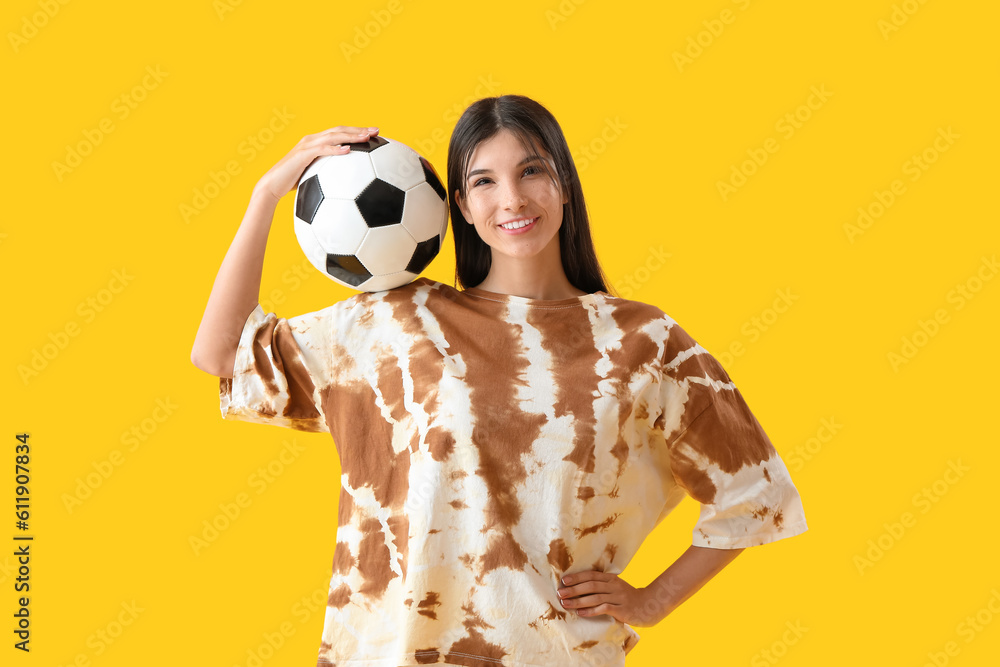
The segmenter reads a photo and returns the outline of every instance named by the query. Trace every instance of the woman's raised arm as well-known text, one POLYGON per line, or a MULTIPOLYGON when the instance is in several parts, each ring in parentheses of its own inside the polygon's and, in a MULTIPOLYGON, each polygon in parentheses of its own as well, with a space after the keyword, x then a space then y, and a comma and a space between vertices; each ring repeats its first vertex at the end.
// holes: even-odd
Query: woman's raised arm
POLYGON ((197 368, 220 377, 231 377, 239 341, 245 322, 258 303, 265 248, 277 201, 271 194, 255 189, 242 222, 219 270, 192 348, 191 361, 197 368))
POLYGON ((232 377, 239 340, 246 321, 258 303, 263 263, 267 239, 277 204, 284 195, 297 188, 298 180, 310 164, 319 156, 343 154, 349 151, 347 144, 366 141, 378 132, 378 128, 339 126, 320 133, 306 136, 261 178, 254 188, 247 211, 219 270, 192 348, 191 361, 198 368, 219 377, 232 377))

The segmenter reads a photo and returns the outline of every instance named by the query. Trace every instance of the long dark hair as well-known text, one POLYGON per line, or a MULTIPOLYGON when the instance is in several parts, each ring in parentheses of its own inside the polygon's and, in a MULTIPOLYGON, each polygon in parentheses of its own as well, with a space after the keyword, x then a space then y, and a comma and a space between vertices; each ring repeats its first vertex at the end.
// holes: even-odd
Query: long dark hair
POLYGON ((468 224, 455 200, 455 188, 464 201, 467 196, 466 172, 471 155, 479 143, 490 139, 504 129, 511 131, 530 154, 535 152, 533 141, 537 143, 551 155, 555 165, 556 175, 549 173, 550 178, 558 178, 563 192, 568 194, 568 202, 563 205, 563 219, 559 231, 559 243, 563 268, 568 279, 576 288, 589 293, 600 291, 617 296, 611 289, 598 260, 592 238, 586 206, 578 174, 561 127, 551 113, 538 102, 522 95, 503 95, 480 99, 468 107, 459 119, 450 138, 447 167, 447 179, 449 190, 449 207, 456 253, 456 286, 474 287, 485 279, 491 266, 491 248, 480 237, 473 225, 468 224))

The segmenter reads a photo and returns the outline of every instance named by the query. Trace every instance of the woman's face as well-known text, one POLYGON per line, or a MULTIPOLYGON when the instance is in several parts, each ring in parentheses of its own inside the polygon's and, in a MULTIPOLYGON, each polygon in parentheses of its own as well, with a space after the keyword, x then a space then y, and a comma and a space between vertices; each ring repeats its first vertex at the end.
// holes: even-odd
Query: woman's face
POLYGON ((471 155, 466 179, 467 195, 464 202, 455 190, 456 202, 468 222, 474 225, 482 240, 496 252, 522 258, 537 255, 554 243, 557 257, 559 253, 558 230, 562 223, 563 206, 568 200, 550 178, 549 173, 555 176, 556 171, 550 155, 545 150, 538 150, 537 154, 527 154, 516 136, 508 130, 501 130, 497 135, 479 144, 471 155), (529 226, 509 231, 501 226, 512 221, 530 222, 529 226))

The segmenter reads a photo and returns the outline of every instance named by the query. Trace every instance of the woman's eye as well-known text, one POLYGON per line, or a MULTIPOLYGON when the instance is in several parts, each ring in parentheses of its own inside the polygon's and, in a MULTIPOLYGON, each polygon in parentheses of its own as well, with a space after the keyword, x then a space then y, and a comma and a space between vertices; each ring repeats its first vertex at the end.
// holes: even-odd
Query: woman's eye
MULTIPOLYGON (((531 174, 541 173, 541 171, 538 167, 534 166, 529 166, 525 168, 524 173, 529 172, 530 169, 531 174)), ((490 179, 484 177, 477 180, 473 185, 474 188, 484 182, 489 182, 490 179)))

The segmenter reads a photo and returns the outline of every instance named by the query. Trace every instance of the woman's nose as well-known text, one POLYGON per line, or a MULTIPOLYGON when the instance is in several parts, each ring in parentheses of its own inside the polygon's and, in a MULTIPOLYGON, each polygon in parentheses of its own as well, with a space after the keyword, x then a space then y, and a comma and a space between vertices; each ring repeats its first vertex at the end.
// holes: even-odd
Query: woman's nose
POLYGON ((525 198, 520 188, 517 184, 510 184, 505 187, 502 197, 502 202, 505 208, 512 210, 520 209, 525 203, 525 198))

